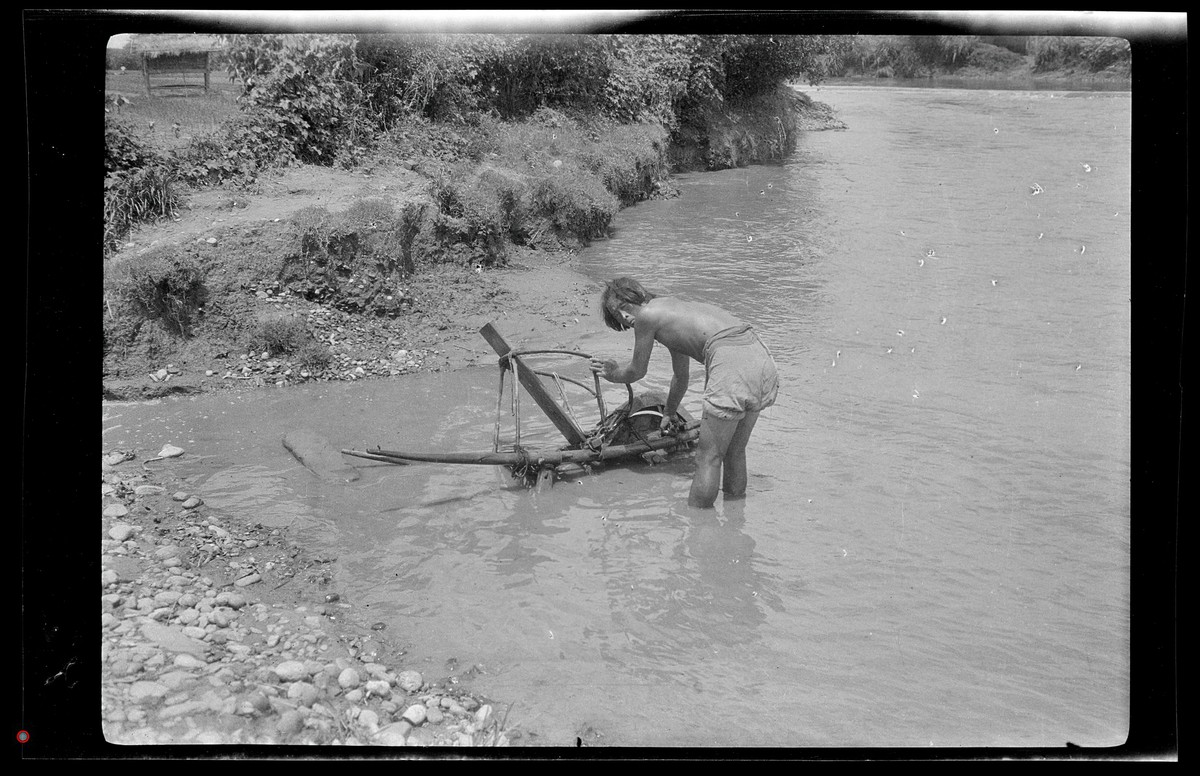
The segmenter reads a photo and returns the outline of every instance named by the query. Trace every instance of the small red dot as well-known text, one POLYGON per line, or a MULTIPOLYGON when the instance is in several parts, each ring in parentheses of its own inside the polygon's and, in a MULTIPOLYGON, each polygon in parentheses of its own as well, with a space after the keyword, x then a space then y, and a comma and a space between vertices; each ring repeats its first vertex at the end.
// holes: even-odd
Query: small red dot
POLYGON ((25 730, 20 730, 17 734, 17 739, 21 744, 28 742, 30 737, 29 733, 25 730))

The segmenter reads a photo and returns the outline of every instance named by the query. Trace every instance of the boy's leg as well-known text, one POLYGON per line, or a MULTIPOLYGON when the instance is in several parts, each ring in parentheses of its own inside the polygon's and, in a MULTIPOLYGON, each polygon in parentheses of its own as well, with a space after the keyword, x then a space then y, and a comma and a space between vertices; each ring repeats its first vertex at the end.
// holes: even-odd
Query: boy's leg
POLYGON ((723 490, 726 498, 744 496, 746 491, 748 476, 746 460, 746 450, 749 439, 759 415, 759 412, 747 412, 735 428, 723 458, 723 490))
MULTIPOLYGON (((689 497, 689 506, 705 508, 713 506, 721 480, 721 469, 732 440, 742 421, 740 418, 726 420, 715 416, 706 411, 702 417, 698 445, 695 457, 697 467, 691 486, 689 497)), ((745 441, 742 445, 743 473, 745 441)))

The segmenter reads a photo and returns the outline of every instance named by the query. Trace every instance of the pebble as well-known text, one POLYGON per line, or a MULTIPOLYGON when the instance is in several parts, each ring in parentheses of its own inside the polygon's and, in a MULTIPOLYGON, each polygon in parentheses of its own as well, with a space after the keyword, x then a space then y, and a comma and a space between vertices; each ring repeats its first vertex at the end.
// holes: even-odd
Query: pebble
POLYGON ((427 715, 427 710, 424 705, 418 703, 407 708, 403 714, 403 718, 415 726, 420 725, 426 721, 427 715))
POLYGON ((108 533, 109 537, 119 542, 124 541, 132 536, 136 530, 133 526, 127 524, 119 523, 114 525, 110 528, 108 533))
POLYGON ((246 600, 242 594, 232 591, 227 591, 216 595, 214 599, 214 604, 218 606, 226 606, 234 610, 238 610, 245 606, 246 600))
POLYGON ((173 661, 174 665, 184 668, 196 669, 206 667, 208 664, 204 661, 197 658, 187 653, 182 653, 175 656, 173 661))
POLYGON ((391 686, 386 680, 372 680, 365 683, 364 688, 368 694, 384 698, 390 697, 391 693, 391 686))
POLYGON ((400 673, 397 678, 397 683, 400 688, 406 692, 410 693, 419 690, 424 683, 422 675, 418 672, 413 670, 405 670, 400 673))
POLYGON ((297 681, 308 677, 308 671, 302 662, 292 660, 280 663, 273 669, 275 673, 281 680, 291 682, 297 681))
POLYGON ((359 686, 361 679, 359 673, 353 668, 348 667, 339 673, 338 678, 338 683, 341 688, 346 689, 353 689, 359 686))
POLYGON ((319 697, 319 692, 315 686, 309 682, 297 681, 288 686, 287 697, 297 701, 302 705, 306 707, 310 707, 316 702, 319 697))
POLYGON ((128 508, 121 504, 111 504, 104 509, 103 516, 107 518, 120 518, 126 516, 129 512, 128 508))
POLYGON ((136 681, 130 688, 129 694, 132 700, 136 703, 146 704, 155 702, 165 697, 169 691, 166 686, 156 682, 144 681, 136 681))
POLYGON ((372 743, 382 746, 393 746, 397 747, 406 745, 407 732, 412 728, 408 723, 398 722, 386 726, 380 730, 372 739, 372 743))
POLYGON ((369 732, 373 733, 377 731, 379 719, 377 713, 370 709, 362 709, 359 713, 356 720, 359 725, 366 728, 369 732))
POLYGON ((276 726, 278 731, 285 736, 290 736, 300 732, 304 726, 304 717, 297 711, 293 710, 289 710, 280 715, 280 718, 276 726))
POLYGON ((254 573, 236 580, 234 584, 239 587, 245 587, 256 583, 261 580, 261 575, 254 573))

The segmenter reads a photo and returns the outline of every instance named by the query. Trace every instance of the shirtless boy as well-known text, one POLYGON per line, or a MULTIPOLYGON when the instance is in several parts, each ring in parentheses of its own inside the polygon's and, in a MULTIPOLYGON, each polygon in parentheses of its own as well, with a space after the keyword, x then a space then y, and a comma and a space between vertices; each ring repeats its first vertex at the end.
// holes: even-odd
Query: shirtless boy
POLYGON ((591 359, 591 369, 607 380, 620 384, 636 382, 646 376, 651 352, 656 341, 664 345, 672 356, 673 374, 662 424, 663 433, 672 433, 674 416, 687 390, 691 359, 705 365, 706 375, 702 420, 696 458, 697 467, 688 496, 691 507, 712 507, 720 484, 727 498, 744 496, 747 482, 746 446, 760 412, 774 403, 777 395, 777 372, 771 356, 751 327, 715 305, 653 295, 632 278, 622 277, 607 283, 601 299, 605 324, 618 332, 632 328, 636 337, 631 362, 621 367, 615 360, 591 359))

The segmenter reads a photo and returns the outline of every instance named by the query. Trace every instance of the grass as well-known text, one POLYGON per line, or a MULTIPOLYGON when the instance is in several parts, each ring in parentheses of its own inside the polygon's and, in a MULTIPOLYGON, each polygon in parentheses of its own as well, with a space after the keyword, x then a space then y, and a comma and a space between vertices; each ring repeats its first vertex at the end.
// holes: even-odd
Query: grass
MULTIPOLYGON (((143 75, 139 72, 128 71, 107 71, 105 83, 106 99, 118 94, 130 101, 112 114, 137 132, 140 139, 162 149, 184 147, 192 138, 216 132, 228 118, 240 112, 236 101, 241 87, 231 82, 224 72, 210 72, 210 91, 203 93, 203 78, 197 74, 171 78, 172 83, 196 83, 188 88, 154 88, 147 97, 143 75), (178 134, 174 128, 178 124, 178 134)), ((106 100, 106 108, 114 112, 113 105, 106 100)))

